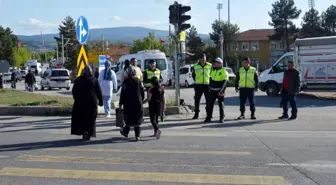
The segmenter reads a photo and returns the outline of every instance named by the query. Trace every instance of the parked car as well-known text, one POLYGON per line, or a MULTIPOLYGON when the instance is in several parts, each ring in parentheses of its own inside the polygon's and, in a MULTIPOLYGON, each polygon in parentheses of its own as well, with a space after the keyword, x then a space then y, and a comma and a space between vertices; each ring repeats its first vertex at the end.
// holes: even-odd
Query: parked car
POLYGON ((46 88, 50 90, 54 88, 58 88, 60 89, 65 88, 66 90, 70 90, 70 83, 71 85, 70 78, 70 74, 68 70, 66 69, 60 69, 52 68, 54 69, 49 69, 45 71, 42 77, 40 87, 41 85, 41 90, 43 90, 46 88))
POLYGON ((193 85, 194 81, 192 77, 192 66, 194 65, 186 65, 180 68, 180 84, 179 82, 180 86, 188 87, 187 88, 193 85))
POLYGON ((3 73, 4 81, 7 82, 11 82, 11 73, 3 73))
POLYGON ((227 67, 226 66, 226 71, 227 71, 229 75, 228 74, 229 78, 229 86, 233 86, 235 81, 236 76, 231 68, 227 67))
POLYGON ((21 78, 24 79, 27 73, 27 71, 25 70, 21 70, 20 73, 21 78))

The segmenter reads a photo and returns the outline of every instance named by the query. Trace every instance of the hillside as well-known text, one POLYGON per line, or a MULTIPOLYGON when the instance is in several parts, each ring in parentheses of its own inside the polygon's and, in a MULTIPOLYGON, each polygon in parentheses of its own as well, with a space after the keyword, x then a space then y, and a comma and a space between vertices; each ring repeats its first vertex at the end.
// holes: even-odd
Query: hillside
MULTIPOLYGON (((163 38, 168 36, 169 32, 164 30, 157 30, 141 27, 116 27, 112 28, 106 28, 90 29, 89 34, 89 40, 100 40, 102 39, 102 35, 104 35, 104 39, 109 41, 112 42, 121 42, 127 44, 132 44, 134 39, 140 39, 148 35, 149 32, 153 32, 155 33, 157 38, 163 38)), ((33 35, 29 36, 23 35, 18 35, 19 40, 24 42, 31 43, 41 43, 41 35, 33 35)), ((55 44, 54 36, 58 36, 58 34, 47 34, 43 35, 45 42, 48 47, 48 48, 54 46, 55 44)), ((201 38, 206 41, 209 40, 209 36, 206 34, 200 34, 201 38)))

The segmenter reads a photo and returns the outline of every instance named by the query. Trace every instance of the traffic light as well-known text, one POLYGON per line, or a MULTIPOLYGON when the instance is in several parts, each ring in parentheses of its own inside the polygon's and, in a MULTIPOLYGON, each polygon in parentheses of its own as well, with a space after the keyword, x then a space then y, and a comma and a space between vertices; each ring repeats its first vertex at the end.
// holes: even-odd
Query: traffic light
POLYGON ((192 18, 191 17, 190 15, 185 15, 185 13, 191 10, 191 7, 189 6, 183 6, 180 4, 179 3, 178 14, 178 26, 179 30, 178 31, 180 32, 190 28, 192 26, 189 24, 184 23, 192 18))
POLYGON ((169 23, 172 24, 177 24, 178 22, 178 7, 179 5, 176 1, 174 4, 169 6, 169 23))

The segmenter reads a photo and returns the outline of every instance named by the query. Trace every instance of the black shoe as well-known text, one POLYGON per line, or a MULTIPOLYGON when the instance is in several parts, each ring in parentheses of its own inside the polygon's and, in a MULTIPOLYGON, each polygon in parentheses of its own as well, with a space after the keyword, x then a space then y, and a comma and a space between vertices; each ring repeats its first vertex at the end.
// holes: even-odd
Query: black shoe
POLYGON ((85 141, 90 140, 90 135, 89 137, 88 132, 84 132, 86 133, 83 133, 82 139, 85 141))
POLYGON ((289 120, 296 120, 297 118, 297 116, 291 116, 291 117, 287 119, 289 120))
POLYGON ((136 141, 141 141, 140 137, 136 137, 135 140, 136 141))
POLYGON ((288 119, 290 117, 287 115, 283 115, 279 117, 277 118, 279 119, 288 119))
POLYGON ((204 123, 211 123, 211 119, 207 118, 204 120, 204 123))
POLYGON ((241 115, 236 119, 240 120, 245 119, 245 117, 243 114, 241 115))
POLYGON ((256 120, 257 119, 255 115, 253 114, 251 114, 251 118, 252 120, 256 120))
POLYGON ((224 123, 224 118, 223 118, 219 120, 219 123, 224 123))
POLYGON ((120 131, 120 134, 126 138, 128 138, 128 134, 127 136, 123 131, 120 131))
POLYGON ((199 115, 198 114, 194 114, 193 118, 191 119, 198 119, 199 115))

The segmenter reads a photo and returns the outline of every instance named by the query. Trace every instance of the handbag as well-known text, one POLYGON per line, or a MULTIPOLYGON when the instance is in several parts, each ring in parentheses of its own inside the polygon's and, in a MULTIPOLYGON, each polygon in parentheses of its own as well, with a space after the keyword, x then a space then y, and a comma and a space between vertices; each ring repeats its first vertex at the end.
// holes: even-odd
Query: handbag
POLYGON ((115 108, 116 114, 116 127, 124 128, 125 124, 124 117, 124 111, 121 109, 117 108, 116 110, 115 108))

